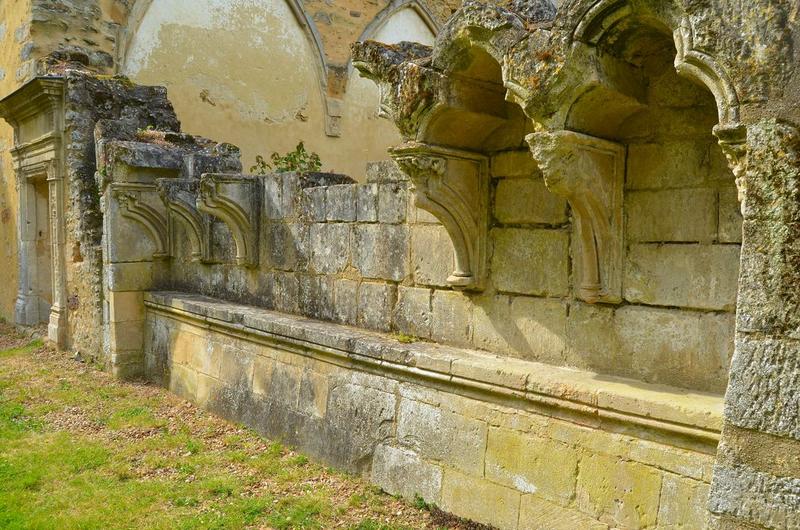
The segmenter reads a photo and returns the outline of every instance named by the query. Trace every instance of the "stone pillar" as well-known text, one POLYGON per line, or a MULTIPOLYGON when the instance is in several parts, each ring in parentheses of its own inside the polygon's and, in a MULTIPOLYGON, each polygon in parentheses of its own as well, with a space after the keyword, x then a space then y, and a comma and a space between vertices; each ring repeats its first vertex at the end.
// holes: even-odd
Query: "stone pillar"
POLYGON ((48 189, 49 218, 51 235, 51 268, 52 302, 48 319, 48 338, 62 348, 67 342, 67 329, 66 325, 67 313, 67 294, 65 272, 65 245, 64 208, 65 202, 63 173, 58 159, 54 159, 49 165, 47 177, 48 189))
POLYGON ((736 343, 725 407, 725 425, 715 468, 709 507, 713 515, 712 523, 718 529, 760 528, 779 529, 800 527, 800 358, 800 133, 794 126, 772 120, 765 120, 747 128, 738 130, 716 131, 737 177, 744 219, 743 240, 738 305, 736 343))

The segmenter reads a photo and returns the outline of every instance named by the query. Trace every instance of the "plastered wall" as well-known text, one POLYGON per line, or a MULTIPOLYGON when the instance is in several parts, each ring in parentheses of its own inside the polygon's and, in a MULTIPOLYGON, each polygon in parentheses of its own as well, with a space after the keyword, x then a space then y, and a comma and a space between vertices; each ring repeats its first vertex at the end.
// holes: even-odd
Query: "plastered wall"
MULTIPOLYGON (((8 124, 0 121, 0 268, 3 272, 0 276, 0 317, 8 319, 12 318, 17 289, 17 222, 18 200, 15 185, 15 175, 9 150, 13 143, 13 130, 8 124)), ((28 38, 29 27, 26 23, 29 17, 29 6, 27 2, 3 2, 0 6, 0 93, 7 94, 19 87, 21 83, 17 72, 21 64, 22 45, 28 38)))
MULTIPOLYGON (((257 154, 290 151, 302 139, 308 148, 320 154, 326 170, 346 173, 362 180, 366 161, 386 159, 386 149, 399 141, 399 136, 390 122, 378 118, 378 93, 374 84, 363 81, 347 64, 349 35, 345 21, 331 22, 340 32, 336 41, 329 31, 322 34, 328 50, 343 67, 348 80, 346 93, 336 96, 340 108, 327 109, 325 98, 329 89, 322 84, 319 55, 287 3, 262 0, 252 2, 207 0, 198 1, 181 0, 172 2, 151 4, 136 29, 119 70, 137 83, 166 85, 185 131, 232 143, 242 148, 244 166, 252 165, 257 154), (326 135, 327 112, 341 113, 339 138, 326 135)), ((371 37, 390 42, 409 39, 432 43, 433 31, 414 9, 406 8, 391 15, 371 37)))

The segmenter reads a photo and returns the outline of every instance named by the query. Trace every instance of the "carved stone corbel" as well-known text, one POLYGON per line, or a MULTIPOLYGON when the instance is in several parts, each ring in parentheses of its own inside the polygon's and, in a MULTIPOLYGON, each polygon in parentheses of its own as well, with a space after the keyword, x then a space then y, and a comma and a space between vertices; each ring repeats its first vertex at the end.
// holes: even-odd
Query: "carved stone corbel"
POLYGON ((228 227, 234 239, 236 247, 236 261, 240 266, 255 267, 258 263, 258 250, 260 191, 259 178, 239 175, 206 174, 201 177, 199 194, 196 201, 198 210, 221 219, 228 227))
POLYGON ((197 209, 195 205, 199 189, 199 182, 195 179, 158 179, 157 185, 160 196, 168 211, 168 230, 170 245, 169 252, 171 256, 176 256, 174 223, 178 222, 183 226, 188 237, 192 251, 191 256, 191 261, 209 262, 211 258, 208 230, 201 214, 197 209))
POLYGON ((119 204, 121 216, 136 222, 143 226, 149 234, 155 246, 154 259, 166 259, 169 255, 169 240, 167 228, 167 220, 163 214, 144 200, 143 195, 156 192, 155 187, 147 185, 125 184, 112 185, 112 196, 119 204))
POLYGON ((409 176, 414 187, 412 191, 417 206, 435 216, 443 225, 449 234, 455 248, 455 270, 447 280, 454 289, 483 290, 487 269, 487 252, 489 195, 488 158, 471 152, 413 143, 390 150, 391 154, 403 172, 409 176))
POLYGON ((543 174, 547 187, 554 193, 568 200, 573 211, 576 235, 577 276, 579 283, 577 290, 579 298, 590 303, 604 302, 615 303, 621 302, 623 257, 623 194, 625 149, 622 145, 570 131, 533 133, 526 138, 543 174))
POLYGON ((739 204, 743 204, 745 193, 746 195, 746 183, 744 178, 748 163, 747 129, 744 125, 736 125, 730 126, 716 126, 713 131, 734 175, 738 193, 739 204))

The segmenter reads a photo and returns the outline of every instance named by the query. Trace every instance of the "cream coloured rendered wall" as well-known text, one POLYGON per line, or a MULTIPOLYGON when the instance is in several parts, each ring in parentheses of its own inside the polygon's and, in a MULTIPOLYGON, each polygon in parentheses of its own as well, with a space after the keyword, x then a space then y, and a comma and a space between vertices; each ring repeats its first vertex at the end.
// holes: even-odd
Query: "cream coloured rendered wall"
MULTIPOLYGON (((358 149, 359 163, 387 158, 386 153, 387 147, 401 143, 401 138, 394 123, 379 116, 380 95, 375 83, 361 77, 354 68, 349 75, 347 94, 345 98, 345 107, 346 111, 342 126, 343 131, 342 140, 352 144, 352 148, 358 149)), ((413 8, 405 8, 392 15, 374 34, 365 36, 370 39, 392 44, 402 41, 414 41, 429 45, 433 44, 435 35, 413 8)), ((360 173, 351 173, 356 179, 360 173)))
MULTIPOLYGON (((376 87, 351 74, 351 85, 344 100, 341 137, 336 138, 325 135, 325 114, 318 62, 318 52, 313 48, 289 7, 283 0, 167 0, 152 3, 137 28, 119 70, 137 83, 166 85, 185 131, 238 145, 242 150, 245 169, 252 165, 256 155, 292 150, 299 140, 306 141, 306 147, 321 154, 325 170, 347 173, 357 179, 362 180, 366 161, 386 159, 386 149, 400 140, 396 130, 388 121, 377 118, 378 96, 376 87)), ((378 30, 376 37, 395 41, 404 38, 432 40, 432 32, 412 9, 404 9, 394 14, 378 30)))
MULTIPOLYGON (((4 121, 0 119, 0 272, 0 317, 13 322, 17 285, 18 268, 17 261, 17 222, 18 202, 13 165, 9 150, 13 145, 13 129, 4 121)), ((30 16, 30 1, 17 1, 15 2, 0 2, 0 94, 7 95, 19 87, 21 83, 17 76, 23 44, 29 34, 27 22, 30 16)))

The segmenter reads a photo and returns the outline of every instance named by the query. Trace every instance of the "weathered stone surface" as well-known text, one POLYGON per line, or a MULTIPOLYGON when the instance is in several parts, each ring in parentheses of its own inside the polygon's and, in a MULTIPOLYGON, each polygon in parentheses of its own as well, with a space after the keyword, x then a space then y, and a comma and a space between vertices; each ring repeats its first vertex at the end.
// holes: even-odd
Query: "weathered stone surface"
POLYGON ((677 245, 635 245, 630 247, 629 260, 626 266, 624 297, 628 301, 655 305, 687 307, 701 309, 732 311, 736 305, 740 247, 733 245, 703 245, 699 246, 677 245))
MULTIPOLYGON (((407 181, 405 174, 399 169, 394 161, 390 160, 384 160, 380 161, 367 163, 366 176, 368 183, 391 183, 407 181)), ((402 43, 410 47, 416 47, 420 49, 427 48, 417 43, 402 43)))
POLYGON ((386 445, 381 445, 376 448, 372 464, 372 480, 385 491, 394 495, 400 495, 409 499, 420 497, 429 503, 439 503, 442 481, 442 468, 425 462, 415 453, 411 451, 386 445))
POLYGON ((423 459, 445 462, 466 473, 481 476, 484 466, 484 454, 486 450, 487 424, 420 402, 403 399, 400 403, 397 422, 397 438, 401 446, 411 449, 423 459))
POLYGON ((472 309, 467 298, 462 293, 445 291, 435 291, 433 296, 432 309, 432 331, 431 338, 436 341, 440 341, 457 345, 467 346, 471 343, 472 335, 472 309))
POLYGON ((424 288, 412 288, 400 286, 398 290, 398 299, 394 314, 394 321, 396 329, 403 333, 422 338, 429 338, 431 334, 432 314, 432 291, 424 288))
POLYGON ((357 323, 358 311, 358 291, 359 283, 353 280, 341 279, 334 282, 335 295, 334 314, 335 321, 345 324, 354 325, 357 323))
POLYGON ((469 475, 465 475, 456 471, 446 470, 444 475, 441 505, 442 509, 468 519, 484 521, 499 528, 516 528, 519 512, 520 493, 513 489, 500 486, 486 480, 469 475))
POLYGON ((474 320, 474 347, 495 352, 505 352, 528 359, 557 363, 562 361, 565 348, 566 322, 566 306, 557 300, 525 297, 509 297, 501 295, 476 299, 473 312, 474 320))
POLYGON ((541 175, 536 164, 528 150, 518 150, 516 151, 504 151, 493 156, 491 160, 491 172, 493 177, 500 178, 512 178, 516 177, 529 178, 541 175))
POLYGON ((670 528, 705 528, 708 515, 706 506, 709 493, 709 484, 679 477, 666 473, 663 477, 658 521, 659 527, 670 528))
POLYGON ((327 440, 321 439, 319 443, 330 444, 345 443, 339 450, 346 452, 356 467, 366 467, 371 460, 374 449, 378 444, 389 439, 393 432, 396 406, 396 397, 392 394, 371 388, 352 384, 342 384, 331 387, 326 418, 332 430, 340 439, 327 440))
POLYGON ((493 229, 494 249, 492 265, 496 287, 501 291, 542 296, 562 296, 567 294, 568 288, 569 237, 567 232, 556 230, 528 229, 493 229))
POLYGON ((357 221, 362 222, 378 222, 378 184, 366 184, 357 186, 357 221))
MULTIPOLYGON (((297 223, 278 223, 269 223, 265 229, 265 238, 263 246, 264 250, 267 254, 266 262, 272 267, 279 270, 287 271, 304 270, 307 264, 309 256, 309 230, 308 225, 297 223)), ((314 249, 313 242, 311 248, 314 249)))
MULTIPOLYGON (((278 362, 272 359, 256 356, 253 367, 253 393, 267 397, 270 400, 284 405, 288 407, 297 407, 299 402, 301 377, 299 368, 278 362)), ((312 405, 313 399, 305 402, 312 405)))
MULTIPOLYGON (((309 222, 324 222, 327 218, 327 190, 323 187, 306 188, 302 191, 301 204, 303 215, 309 222)), ((267 198, 267 204, 274 203, 274 199, 267 198)), ((267 189, 272 191, 272 187, 268 186, 267 189)), ((265 181, 270 183, 270 180, 265 181)), ((271 211, 268 208, 267 212, 271 211)))
POLYGON ((132 263, 119 263, 106 265, 105 274, 107 284, 110 291, 141 291, 149 289, 153 286, 153 272, 154 267, 152 262, 136 262, 132 263))
POLYGON ((356 187, 348 184, 330 186, 327 188, 326 205, 326 221, 342 221, 351 222, 356 220, 356 187))
MULTIPOLYGON (((568 363, 574 366, 594 369, 600 371, 609 371, 623 367, 630 366, 631 360, 627 355, 623 355, 615 328, 615 312, 613 308, 582 303, 570 304, 566 335, 568 363)), ((620 375, 629 375, 623 368, 620 375)))
POLYGON ((537 224, 558 225, 567 221, 567 208, 566 201, 549 191, 542 179, 529 179, 503 179, 498 182, 495 195, 494 215, 500 223, 509 224, 537 224))
POLYGON ((692 189, 629 192, 626 197, 627 221, 627 235, 630 240, 642 242, 699 242, 710 243, 717 238, 718 209, 717 204, 717 192, 712 189, 692 189))
POLYGON ((770 529, 791 529, 800 528, 800 511, 797 506, 800 501, 800 479, 777 477, 761 472, 747 466, 736 466, 730 467, 716 466, 714 472, 714 480, 709 498, 709 509, 714 514, 728 514, 770 529))
POLYGON ((708 167, 705 161, 708 155, 706 145, 695 142, 688 141, 669 145, 669 151, 680 153, 680 156, 665 156, 665 147, 661 144, 633 144, 629 146, 627 180, 627 188, 632 190, 645 189, 657 189, 695 186, 704 184, 708 171, 708 167))
POLYGON ((408 272, 407 254, 406 250, 407 246, 408 234, 406 227, 401 225, 358 225, 354 228, 353 237, 353 264, 365 278, 401 281, 405 278, 408 272))
POLYGON ((795 391, 800 382, 800 342, 757 337, 739 336, 736 342, 736 351, 731 372, 726 401, 726 419, 737 426, 788 437, 800 440, 800 392, 795 391))
POLYGON ((310 225, 311 266, 317 273, 326 274, 337 274, 343 272, 350 262, 350 250, 351 228, 349 224, 329 224, 317 223, 310 225))
POLYGON ((609 526, 594 519, 576 510, 566 508, 537 497, 536 495, 523 495, 521 500, 519 530, 608 530, 609 526))
POLYGON ((718 220, 719 231, 718 238, 721 243, 742 243, 743 219, 741 213, 741 209, 737 191, 734 187, 726 189, 719 190, 719 222, 718 220))
MULTIPOLYGON (((631 306, 627 306, 616 310, 615 329, 620 356, 630 364, 633 373, 647 381, 720 392, 725 391, 733 350, 734 314, 707 314, 631 306)), ((591 340, 586 336, 584 341, 591 340)))
POLYGON ((565 506, 569 504, 575 493, 578 467, 578 452, 567 445, 503 429, 493 428, 489 430, 486 455, 485 476, 489 479, 527 493, 533 494, 560 505, 565 506))
POLYGON ((317 319, 329 320, 333 319, 334 295, 333 279, 327 276, 307 275, 298 275, 298 298, 300 311, 304 314, 317 319))
POLYGON ((370 329, 385 331, 389 331, 391 328, 392 309, 395 303, 397 296, 397 287, 391 284, 365 282, 360 285, 358 301, 358 321, 359 325, 370 329))
POLYGON ((446 230, 441 226, 432 226, 415 226, 411 228, 411 266, 416 284, 442 287, 447 286, 447 279, 452 272, 455 256, 452 243, 446 230))
POLYGON ((633 528, 643 528, 655 526, 657 519, 661 486, 661 478, 656 471, 640 464, 596 454, 583 454, 580 459, 576 495, 576 504, 580 510, 614 527, 633 528))
POLYGON ((381 223, 394 224, 405 222, 408 208, 408 200, 405 186, 398 184, 379 184, 378 195, 378 220, 381 223))

